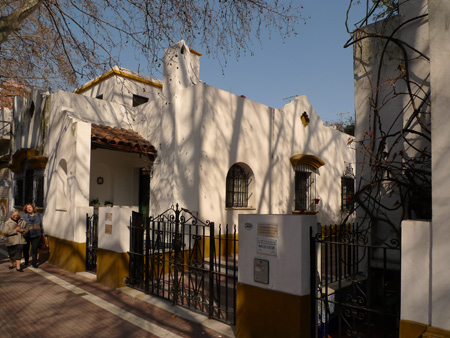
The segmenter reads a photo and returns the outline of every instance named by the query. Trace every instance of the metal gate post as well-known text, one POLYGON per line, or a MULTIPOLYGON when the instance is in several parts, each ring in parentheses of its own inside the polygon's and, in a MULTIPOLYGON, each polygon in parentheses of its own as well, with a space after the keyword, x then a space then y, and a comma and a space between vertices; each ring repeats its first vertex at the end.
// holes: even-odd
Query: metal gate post
POLYGON ((176 305, 178 300, 179 285, 178 274, 178 266, 177 266, 179 258, 179 254, 181 247, 181 243, 179 243, 180 219, 180 215, 181 211, 179 210, 179 206, 177 202, 176 206, 175 215, 175 231, 172 245, 174 252, 174 267, 173 296, 173 304, 176 305))
POLYGON ((312 338, 317 338, 317 322, 318 324, 317 315, 317 276, 316 278, 317 272, 317 264, 316 239, 313 233, 312 227, 310 227, 310 285, 311 285, 310 289, 311 295, 310 294, 311 304, 310 310, 311 312, 311 334, 310 334, 312 338))
POLYGON ((150 220, 148 217, 144 217, 145 231, 145 248, 144 246, 145 252, 145 258, 144 256, 145 264, 144 278, 145 284, 145 292, 149 294, 150 274, 149 270, 150 260, 150 256, 149 252, 150 248, 150 220))
POLYGON ((214 222, 210 222, 210 256, 209 277, 209 318, 213 318, 214 302, 214 269, 215 247, 215 231, 214 222))

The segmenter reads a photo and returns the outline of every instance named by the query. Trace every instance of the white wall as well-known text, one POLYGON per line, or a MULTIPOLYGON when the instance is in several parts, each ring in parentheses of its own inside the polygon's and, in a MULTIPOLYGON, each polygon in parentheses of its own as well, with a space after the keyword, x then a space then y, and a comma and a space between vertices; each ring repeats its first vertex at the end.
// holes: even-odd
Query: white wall
POLYGON ((401 277, 401 319, 431 325, 431 300, 430 296, 431 278, 431 222, 421 221, 402 221, 402 228, 401 255, 402 256, 401 277))
MULTIPOLYGON (((132 107, 133 95, 137 95, 148 98, 151 101, 160 100, 162 91, 160 87, 154 86, 147 83, 136 81, 132 79, 114 74, 113 75, 101 81, 82 93, 82 95, 94 98, 102 94, 103 96, 103 100, 120 104, 130 107, 132 107)), ((133 77, 160 84, 160 81, 147 76, 123 69, 121 71, 117 66, 113 68, 117 71, 133 77)), ((95 78, 92 82, 96 82, 95 78)))
POLYGON ((134 153, 100 149, 92 149, 91 158, 90 190, 89 197, 90 201, 95 198, 99 199, 101 207, 105 201, 109 201, 113 202, 115 206, 138 206, 139 200, 139 168, 143 168, 149 165, 150 161, 144 156, 134 153), (97 177, 102 177, 104 182, 101 186, 97 182, 97 177))
POLYGON ((317 217, 312 215, 239 215, 239 261, 238 282, 266 289, 302 296, 310 294, 310 227, 316 234, 317 226, 317 217), (255 281, 255 270, 254 263, 255 259, 261 259, 269 262, 269 273, 268 284, 255 281), (260 231, 260 227, 270 225, 271 236, 266 236, 260 231), (275 246, 276 250, 272 251, 261 247, 266 244, 275 246))
POLYGON ((347 144, 350 137, 324 125, 305 97, 300 97, 280 109, 275 109, 202 83, 192 84, 188 86, 181 85, 172 89, 174 96, 170 103, 162 106, 161 123, 148 137, 158 147, 158 156, 154 169, 152 184, 152 214, 157 214, 176 202, 192 211, 200 211, 200 218, 223 224, 237 224, 237 216, 241 213, 291 213, 293 209, 294 189, 294 172, 290 162, 291 157, 298 154, 308 154, 320 157, 326 164, 317 171, 317 193, 321 200, 318 217, 322 223, 337 223, 347 214, 341 214, 341 178, 345 171, 346 164, 351 163, 355 168, 355 152, 347 144), (225 181, 229 168, 236 163, 246 163, 254 172, 254 204, 249 208, 225 209, 225 181), (300 118, 305 111, 311 120, 306 129, 302 124, 300 118))
POLYGON ((448 136, 450 125, 450 120, 448 116, 448 109, 450 105, 450 93, 448 85, 450 74, 449 56, 450 52, 450 36, 449 32, 450 22, 450 2, 446 1, 429 0, 430 45, 431 67, 431 95, 433 108, 432 121, 432 161, 433 175, 432 192, 433 202, 432 233, 432 325, 443 329, 450 330, 450 284, 450 271, 448 262, 450 255, 448 216, 448 202, 450 198, 450 182, 448 172, 450 165, 450 142, 448 136))
MULTIPOLYGON (((363 187, 371 182, 374 169, 368 165, 381 159, 376 157, 379 151, 380 141, 383 135, 392 134, 405 128, 411 130, 423 131, 413 118, 413 123, 408 122, 411 116, 413 107, 409 102, 410 98, 399 67, 404 56, 402 51, 407 50, 408 71, 412 80, 411 90, 413 94, 416 108, 420 106, 422 111, 426 112, 429 107, 419 99, 425 96, 429 83, 429 62, 424 58, 419 57, 417 53, 411 48, 400 49, 395 43, 389 43, 386 48, 387 39, 372 38, 363 39, 354 45, 355 104, 356 122, 355 138, 359 148, 357 152, 357 167, 358 183, 363 187), (378 119, 374 112, 373 104, 377 106, 378 119), (418 89, 414 82, 418 82, 424 92, 418 89), (367 145, 371 150, 364 149, 367 145), (358 142, 363 140, 364 144, 358 142)), ((365 31, 369 33, 379 33, 388 36, 395 31, 394 38, 427 54, 428 54, 428 27, 426 18, 415 20, 397 30, 401 23, 416 16, 426 13, 426 0, 415 0, 402 2, 399 15, 364 27, 365 31)), ((386 181, 379 190, 373 189, 372 197, 379 200, 382 205, 397 211, 387 210, 389 222, 377 221, 376 226, 377 236, 387 241, 397 236, 401 221, 406 216, 402 214, 402 208, 395 208, 400 198, 398 192, 386 181), (394 224, 395 230, 390 224, 394 224)), ((391 157, 385 160, 385 167, 389 166, 393 172, 394 164, 400 168, 400 154, 411 156, 417 156, 417 149, 430 148, 430 143, 423 138, 408 132, 408 143, 396 135, 385 139, 386 143, 384 149, 390 151, 391 157)), ((363 208, 359 208, 357 217, 360 222, 365 216, 366 212, 363 208)), ((376 216, 383 218, 383 213, 377 214, 376 208, 372 208, 371 212, 376 216)), ((425 118, 423 121, 425 125, 430 121, 425 118)), ((388 174, 379 174, 383 179, 388 174)))
POLYGON ((99 248, 122 253, 129 251, 129 235, 130 231, 128 227, 130 224, 130 218, 133 211, 137 212, 139 208, 135 207, 131 208, 125 207, 100 207, 99 210, 98 237, 98 246, 99 248))

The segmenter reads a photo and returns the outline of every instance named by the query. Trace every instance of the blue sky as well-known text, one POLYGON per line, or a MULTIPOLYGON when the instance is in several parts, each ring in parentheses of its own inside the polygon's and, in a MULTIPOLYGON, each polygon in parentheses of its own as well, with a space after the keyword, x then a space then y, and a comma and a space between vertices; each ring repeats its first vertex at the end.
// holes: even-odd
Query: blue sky
MULTIPOLYGON (((345 19, 349 0, 292 0, 303 6, 302 17, 308 18, 305 25, 301 20, 297 27, 297 36, 282 40, 277 33, 273 33, 270 40, 267 35, 260 41, 254 38, 251 50, 237 60, 230 55, 227 59, 227 64, 224 69, 219 60, 205 54, 201 47, 189 46, 203 54, 200 60, 200 79, 210 85, 267 105, 276 108, 281 108, 297 95, 306 95, 323 122, 345 120, 354 114, 354 98, 352 48, 342 48, 349 38, 345 25, 345 19)), ((131 57, 121 64, 125 68, 137 71, 140 62, 131 57)), ((359 5, 356 10, 363 11, 363 6, 359 5)))
POLYGON ((354 114, 354 97, 352 48, 342 48, 349 37, 345 27, 345 17, 348 4, 347 0, 300 0, 303 5, 303 17, 309 18, 305 24, 300 23, 297 28, 298 35, 282 42, 278 35, 274 34, 271 40, 263 39, 261 44, 257 41, 253 41, 252 51, 254 55, 241 56, 239 60, 229 59, 223 75, 221 66, 217 60, 205 55, 201 56, 200 77, 202 81, 208 84, 231 92, 238 95, 244 95, 250 99, 279 109, 290 101, 285 99, 297 95, 306 95, 312 105, 323 121, 336 121, 354 114), (350 113, 345 115, 340 113, 350 113))

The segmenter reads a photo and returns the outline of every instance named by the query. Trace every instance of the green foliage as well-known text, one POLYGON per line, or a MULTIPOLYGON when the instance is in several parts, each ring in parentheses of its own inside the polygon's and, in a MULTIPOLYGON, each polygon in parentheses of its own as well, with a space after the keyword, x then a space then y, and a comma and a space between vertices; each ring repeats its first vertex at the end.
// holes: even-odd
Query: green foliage
POLYGON ((347 115, 351 113, 346 112, 348 113, 343 113, 337 114, 340 116, 338 121, 326 121, 324 125, 329 126, 335 128, 335 129, 348 134, 354 136, 355 126, 355 119, 353 115, 347 116, 347 115))
POLYGON ((399 5, 398 0, 372 0, 374 7, 376 7, 373 18, 375 22, 376 21, 389 17, 398 13, 398 7, 399 5))

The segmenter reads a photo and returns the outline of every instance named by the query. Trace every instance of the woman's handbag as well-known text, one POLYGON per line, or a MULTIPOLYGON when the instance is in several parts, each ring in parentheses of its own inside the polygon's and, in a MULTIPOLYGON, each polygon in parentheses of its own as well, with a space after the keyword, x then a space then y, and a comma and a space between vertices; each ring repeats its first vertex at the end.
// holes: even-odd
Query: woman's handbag
POLYGON ((41 236, 40 246, 39 249, 44 251, 48 251, 49 249, 49 247, 47 239, 45 235, 43 233, 41 236))

